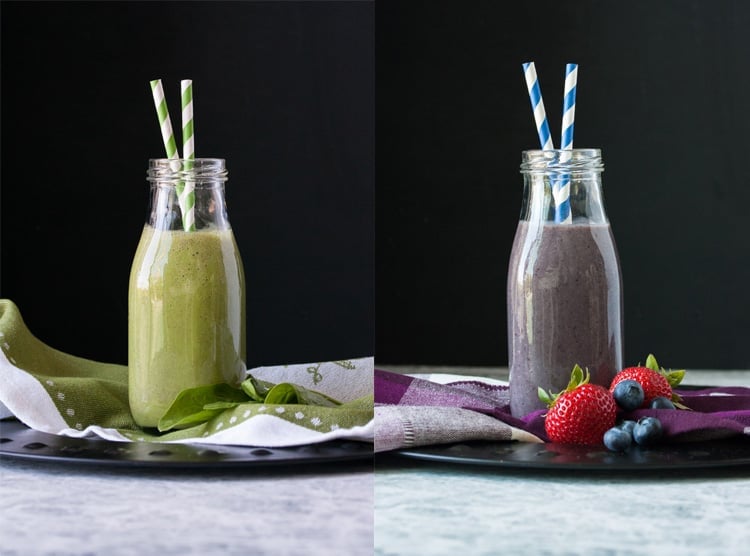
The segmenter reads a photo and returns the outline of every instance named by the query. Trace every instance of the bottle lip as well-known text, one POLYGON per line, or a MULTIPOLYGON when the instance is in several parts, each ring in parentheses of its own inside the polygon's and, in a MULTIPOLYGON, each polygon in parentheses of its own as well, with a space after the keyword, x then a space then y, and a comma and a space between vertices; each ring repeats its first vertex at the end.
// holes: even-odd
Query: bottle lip
POLYGON ((181 163, 193 161, 196 164, 215 164, 224 166, 226 161, 224 158, 212 157, 203 157, 191 159, 175 158, 165 158, 153 158, 149 159, 150 165, 158 165, 169 164, 176 161, 181 163))
POLYGON ((547 172, 596 171, 603 172, 604 166, 601 156, 601 150, 597 148, 578 148, 568 150, 558 149, 538 150, 528 150, 522 151, 521 173, 538 171, 547 172))
POLYGON ((170 159, 166 158, 149 159, 149 167, 147 173, 147 181, 163 183, 186 181, 196 182, 196 185, 208 182, 223 182, 227 180, 226 160, 221 158, 170 159))

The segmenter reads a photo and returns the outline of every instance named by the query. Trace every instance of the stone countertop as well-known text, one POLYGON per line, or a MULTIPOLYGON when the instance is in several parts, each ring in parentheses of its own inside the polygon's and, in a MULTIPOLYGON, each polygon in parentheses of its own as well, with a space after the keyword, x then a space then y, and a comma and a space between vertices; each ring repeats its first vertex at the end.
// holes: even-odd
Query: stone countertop
MULTIPOLYGON (((731 556, 748 554, 750 543, 750 467, 702 469, 676 472, 658 471, 632 473, 529 470, 448 464, 415 460, 392 454, 377 454, 375 463, 375 554, 386 556, 419 554, 440 555, 621 555, 625 556, 666 554, 731 556)), ((442 373, 507 378, 507 369, 375 365, 377 368, 410 373, 442 373)), ((688 371, 685 384, 750 385, 750 371, 688 371)))
POLYGON ((173 554, 232 555, 371 555, 373 551, 373 485, 372 462, 368 460, 276 468, 240 468, 224 470, 160 470, 34 462, 4 458, 0 462, 0 552, 3 556, 20 555, 169 555, 173 554))

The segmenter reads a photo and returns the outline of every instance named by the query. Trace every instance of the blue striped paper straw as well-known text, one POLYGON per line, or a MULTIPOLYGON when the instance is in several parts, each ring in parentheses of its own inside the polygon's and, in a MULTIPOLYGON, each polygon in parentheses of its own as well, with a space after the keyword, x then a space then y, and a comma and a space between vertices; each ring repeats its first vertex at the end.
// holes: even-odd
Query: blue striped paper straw
MULTIPOLYGON (((573 144, 575 107, 576 101, 577 75, 578 65, 569 62, 566 66, 563 105, 560 163, 566 163, 571 161, 573 144)), ((572 223, 572 218, 570 207, 570 175, 563 175, 559 181, 553 189, 553 196, 555 200, 555 222, 572 223)))
POLYGON ((542 150, 549 150, 554 148, 541 93, 534 62, 523 63, 523 68, 527 87, 538 133, 542 150))

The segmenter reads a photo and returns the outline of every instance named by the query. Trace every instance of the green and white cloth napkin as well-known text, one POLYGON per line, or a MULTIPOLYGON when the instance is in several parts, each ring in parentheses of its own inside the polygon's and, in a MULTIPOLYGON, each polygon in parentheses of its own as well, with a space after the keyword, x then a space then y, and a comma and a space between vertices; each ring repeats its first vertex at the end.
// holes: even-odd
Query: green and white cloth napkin
POLYGON ((343 403, 338 407, 325 407, 313 405, 245 403, 224 411, 206 422, 187 429, 161 434, 143 431, 133 420, 129 408, 127 366, 92 361, 61 352, 44 344, 28 330, 17 307, 11 300, 0 300, 0 418, 15 417, 31 428, 48 433, 77 437, 97 436, 107 440, 222 444, 279 447, 317 443, 338 439, 347 439, 374 442, 373 357, 337 361, 262 367, 248 370, 256 378, 274 383, 288 382, 321 392, 343 403))

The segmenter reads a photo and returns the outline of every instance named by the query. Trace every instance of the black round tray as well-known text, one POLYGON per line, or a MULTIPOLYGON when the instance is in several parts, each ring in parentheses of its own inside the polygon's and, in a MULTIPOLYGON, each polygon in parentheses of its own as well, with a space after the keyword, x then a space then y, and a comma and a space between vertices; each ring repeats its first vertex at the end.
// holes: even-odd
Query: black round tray
POLYGON ((629 471, 708 468, 750 465, 750 438, 741 436, 698 443, 668 444, 647 448, 635 447, 624 453, 612 452, 603 447, 595 448, 547 443, 506 442, 502 443, 477 441, 398 450, 397 454, 409 458, 454 464, 553 470, 580 470, 629 471))
POLYGON ((294 447, 270 448, 201 444, 185 444, 137 442, 117 442, 94 438, 75 438, 55 435, 32 430, 16 419, 0 421, 0 457, 82 464, 168 468, 262 467, 351 461, 373 458, 373 445, 369 443, 343 440, 294 447))

